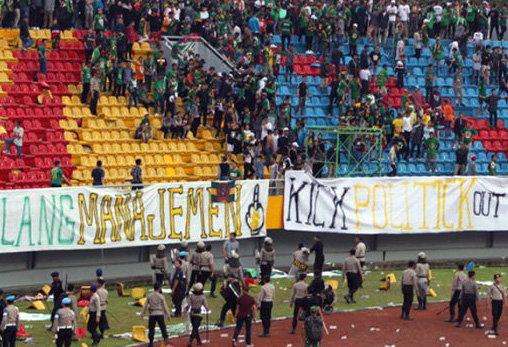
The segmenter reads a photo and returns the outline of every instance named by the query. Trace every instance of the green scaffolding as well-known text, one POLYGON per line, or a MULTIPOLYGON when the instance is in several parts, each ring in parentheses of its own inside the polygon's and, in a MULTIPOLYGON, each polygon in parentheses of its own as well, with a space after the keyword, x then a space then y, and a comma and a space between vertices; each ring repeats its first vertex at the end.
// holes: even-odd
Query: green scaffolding
POLYGON ((321 133, 323 140, 328 144, 325 154, 324 159, 314 156, 314 164, 318 164, 318 168, 317 176, 324 177, 323 173, 326 168, 328 177, 346 177, 369 176, 373 177, 382 175, 383 169, 383 152, 382 145, 383 133, 381 129, 377 128, 347 127, 333 126, 306 126, 307 134, 305 144, 305 149, 308 156, 309 144, 308 138, 311 130, 316 138, 321 133), (355 149, 353 145, 357 138, 363 138, 364 147, 364 151, 360 152, 355 149), (330 146, 335 146, 335 151, 328 154, 330 146))

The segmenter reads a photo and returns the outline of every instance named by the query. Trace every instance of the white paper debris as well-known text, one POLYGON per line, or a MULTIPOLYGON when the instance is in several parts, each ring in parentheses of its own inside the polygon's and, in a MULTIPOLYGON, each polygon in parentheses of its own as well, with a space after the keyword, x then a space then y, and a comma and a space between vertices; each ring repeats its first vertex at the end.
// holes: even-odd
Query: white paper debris
POLYGON ((287 346, 285 347, 292 347, 292 344, 287 344, 287 346))
POLYGON ((495 335, 488 335, 488 338, 493 339, 497 338, 497 336, 495 335))
POLYGON ((222 338, 226 338, 230 335, 226 334, 220 334, 220 337, 222 338))
POLYGON ((447 343, 446 342, 445 347, 449 347, 450 345, 450 343, 447 343))
POLYGON ((342 336, 341 339, 343 340, 347 340, 347 336, 342 336))
POLYGON ((396 333, 399 333, 400 332, 400 328, 397 328, 396 331, 396 333))
POLYGON ((446 337, 441 337, 440 336, 439 341, 443 341, 446 340, 446 337))
POLYGON ((351 324, 351 328, 354 329, 355 327, 355 325, 353 324, 351 324))
POLYGON ((337 328, 337 326, 333 325, 332 325, 328 328, 331 330, 336 330, 337 328))
POLYGON ((484 316, 481 318, 485 321, 487 321, 487 317, 485 316, 484 316))

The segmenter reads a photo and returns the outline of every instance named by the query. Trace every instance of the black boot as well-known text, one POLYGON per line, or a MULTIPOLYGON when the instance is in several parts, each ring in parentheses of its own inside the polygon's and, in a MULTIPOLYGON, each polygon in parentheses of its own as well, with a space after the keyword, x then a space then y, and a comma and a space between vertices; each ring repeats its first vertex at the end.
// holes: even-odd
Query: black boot
POLYGON ((423 303, 422 302, 423 306, 423 310, 427 310, 427 299, 426 297, 422 299, 423 303))
POLYGON ((453 316, 449 316, 451 317, 445 321, 451 323, 452 323, 456 322, 455 318, 453 316))
POLYGON ((423 303, 421 298, 419 297, 417 298, 418 302, 418 307, 414 310, 422 310, 423 306, 423 303))

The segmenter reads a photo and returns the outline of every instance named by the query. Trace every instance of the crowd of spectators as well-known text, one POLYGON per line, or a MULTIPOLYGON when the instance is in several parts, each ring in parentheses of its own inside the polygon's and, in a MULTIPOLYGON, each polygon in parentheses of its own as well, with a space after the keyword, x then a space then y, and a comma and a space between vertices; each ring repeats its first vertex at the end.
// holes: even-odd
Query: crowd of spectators
MULTIPOLYGON (((306 133, 304 120, 298 117, 305 114, 310 89, 304 76, 297 86, 298 105, 294 107, 289 96, 277 103, 277 78, 283 74, 288 82, 294 82, 295 36, 304 41, 307 54, 317 56, 322 94, 329 93, 328 117, 339 117, 340 126, 378 127, 384 130, 383 149, 389 151, 391 164, 398 160, 427 160, 429 171, 436 172, 436 154, 441 136, 455 138, 455 150, 470 150, 474 131, 457 110, 463 107, 462 87, 466 79, 463 69, 466 58, 474 61, 470 82, 478 85, 479 113, 486 102, 492 128, 497 126, 497 109, 500 96, 493 87, 498 86, 508 93, 507 55, 504 48, 484 45, 484 38, 504 38, 508 13, 506 4, 451 1, 447 3, 408 1, 333 1, 309 0, 297 2, 256 0, 250 1, 239 0, 218 2, 162 1, 141 2, 126 0, 104 2, 100 0, 28 1, 4 2, 2 24, 8 28, 24 24, 19 18, 30 18, 24 25, 49 28, 55 32, 69 28, 90 29, 84 38, 86 62, 83 68, 83 103, 90 102, 91 114, 98 115, 97 105, 102 92, 128 97, 129 106, 153 106, 154 114, 162 116, 163 137, 186 138, 190 132, 196 138, 200 126, 214 127, 217 135, 226 137, 227 152, 243 159, 243 178, 262 177, 265 168, 269 169, 272 178, 280 177, 285 169, 303 169, 318 176, 335 174, 335 168, 323 170, 335 148, 318 135, 306 133), (203 36, 236 68, 230 73, 221 73, 206 67, 204 60, 192 51, 180 51, 178 43, 173 46, 170 62, 162 55, 161 40, 162 35, 195 35, 203 36), (395 109, 387 102, 389 70, 394 69, 396 87, 404 89, 407 70, 408 51, 419 59, 423 48, 430 48, 433 62, 425 70, 425 85, 403 93, 400 107, 395 109), (149 40, 156 50, 145 58, 134 59, 132 49, 136 40, 149 40), (437 76, 453 78, 454 99, 450 100, 442 97, 436 83, 437 76), (367 38, 369 45, 358 51, 359 38, 367 38), (467 43, 475 45, 476 53, 468 57, 467 43), (281 45, 271 44, 273 35, 281 35, 281 45), (178 111, 177 98, 183 101, 183 112, 178 111), (443 45, 442 39, 452 40, 448 48, 443 45), (353 58, 345 65, 345 56, 353 58)), ((149 117, 144 117, 135 133, 136 138, 146 142, 155 136, 149 117)), ((373 139, 361 136, 353 142, 366 144, 373 139)), ((462 163, 458 163, 457 173, 464 173, 462 163)))

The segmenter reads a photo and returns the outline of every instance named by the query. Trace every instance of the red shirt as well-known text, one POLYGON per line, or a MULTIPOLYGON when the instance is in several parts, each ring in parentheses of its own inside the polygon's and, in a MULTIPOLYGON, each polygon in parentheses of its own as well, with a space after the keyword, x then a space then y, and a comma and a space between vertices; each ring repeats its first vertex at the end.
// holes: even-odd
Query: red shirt
POLYGON ((245 293, 239 297, 237 301, 238 307, 238 318, 244 318, 251 317, 252 315, 252 308, 256 303, 253 297, 245 293))

